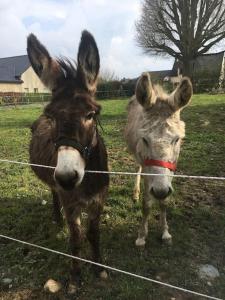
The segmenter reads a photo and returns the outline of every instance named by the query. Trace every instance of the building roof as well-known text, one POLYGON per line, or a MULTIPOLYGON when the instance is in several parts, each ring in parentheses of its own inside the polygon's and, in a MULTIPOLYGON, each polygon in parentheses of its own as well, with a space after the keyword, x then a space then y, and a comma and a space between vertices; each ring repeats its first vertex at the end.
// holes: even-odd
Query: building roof
POLYGON ((4 58, 0 58, 0 82, 11 83, 22 83, 21 76, 30 66, 30 62, 28 56, 26 55, 22 55, 20 56, 8 57, 4 58))
POLYGON ((163 70, 159 71, 150 71, 149 73, 153 82, 163 81, 166 79, 164 78, 171 77, 172 75, 172 70, 163 70))
MULTIPOLYGON (((173 70, 162 70, 158 71, 149 71, 148 73, 150 74, 151 78, 151 80, 155 83, 160 81, 164 81, 167 77, 169 77, 173 76, 172 71, 173 70)), ((136 84, 136 83, 139 78, 138 76, 137 78, 129 79, 124 78, 120 81, 125 84, 127 83, 131 83, 136 84)))
MULTIPOLYGON (((212 76, 220 76, 222 66, 224 57, 225 51, 220 51, 222 52, 208 54, 204 54, 191 61, 192 74, 195 76, 207 76, 205 77, 212 76)), ((178 67, 179 68, 180 68, 182 74, 182 63, 177 60, 175 60, 172 71, 177 74, 178 67)))

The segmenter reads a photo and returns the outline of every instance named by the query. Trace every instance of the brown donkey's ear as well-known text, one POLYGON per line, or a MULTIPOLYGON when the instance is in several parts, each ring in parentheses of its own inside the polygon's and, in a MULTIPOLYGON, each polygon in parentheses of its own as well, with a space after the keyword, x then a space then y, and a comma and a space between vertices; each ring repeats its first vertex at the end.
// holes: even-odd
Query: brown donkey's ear
POLYGON ((77 78, 80 79, 84 87, 84 89, 92 93, 96 92, 97 81, 100 65, 100 61, 99 54, 96 42, 95 43, 94 37, 86 30, 82 32, 82 34, 80 44, 79 46, 77 62, 78 62, 77 71, 77 78))
POLYGON ((145 108, 147 108, 151 106, 155 101, 155 93, 153 89, 149 73, 146 72, 141 75, 141 76, 138 80, 136 86, 136 97, 138 102, 145 108))
POLYGON ((177 88, 174 92, 174 101, 173 105, 176 111, 177 110, 181 109, 185 106, 190 102, 193 92, 192 84, 189 78, 188 77, 184 77, 181 81, 177 88))
POLYGON ((51 57, 46 49, 39 41, 34 34, 30 34, 27 39, 27 51, 29 59, 34 70, 39 77, 41 79, 45 86, 52 90, 55 88, 57 80, 60 76, 61 74, 61 70, 57 62, 53 59, 51 57))

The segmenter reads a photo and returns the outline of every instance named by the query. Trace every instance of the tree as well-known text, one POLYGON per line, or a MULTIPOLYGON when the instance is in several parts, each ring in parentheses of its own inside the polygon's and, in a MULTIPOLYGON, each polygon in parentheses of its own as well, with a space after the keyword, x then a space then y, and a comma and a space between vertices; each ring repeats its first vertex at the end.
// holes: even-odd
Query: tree
POLYGON ((100 75, 98 81, 98 90, 97 92, 98 98, 103 98, 101 99, 113 97, 112 96, 116 93, 114 92, 119 90, 121 85, 119 80, 117 76, 116 77, 115 72, 108 68, 104 68, 100 73, 100 75))
POLYGON ((183 68, 183 74, 191 77, 191 61, 197 57, 207 52, 213 46, 225 38, 225 0, 143 0, 142 5, 142 13, 140 19, 136 24, 136 29, 137 33, 136 38, 139 46, 148 54, 165 55, 169 55, 181 61, 183 68))
POLYGON ((108 68, 104 68, 106 69, 101 70, 99 78, 100 83, 101 82, 106 82, 117 81, 119 80, 117 76, 116 76, 114 71, 108 68))

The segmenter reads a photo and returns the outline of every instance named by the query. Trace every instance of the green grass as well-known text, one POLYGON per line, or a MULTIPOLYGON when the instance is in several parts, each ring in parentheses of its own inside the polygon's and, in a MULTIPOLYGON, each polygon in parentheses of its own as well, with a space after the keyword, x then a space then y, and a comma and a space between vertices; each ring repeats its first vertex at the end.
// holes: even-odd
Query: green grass
MULTIPOLYGON (((106 264, 132 272, 204 293, 225 298, 225 229, 225 201, 224 194, 225 186, 223 182, 178 179, 174 180, 175 192, 168 206, 168 219, 173 239, 173 247, 162 245, 160 237, 161 232, 158 225, 159 213, 157 208, 153 208, 150 220, 149 236, 145 249, 137 249, 134 245, 141 213, 141 203, 133 204, 131 198, 134 177, 128 176, 112 176, 109 195, 101 225, 102 239, 103 259, 106 264), (207 263, 212 264, 218 268, 221 276, 209 285, 198 278, 197 271, 198 265, 207 263)), ((52 206, 49 190, 34 176, 29 167, 0 163, 0 233, 68 253, 67 231, 52 224, 51 214, 52 206), (47 205, 42 205, 43 200, 47 201, 47 205)), ((181 113, 186 123, 186 138, 182 149, 178 166, 178 173, 182 174, 224 176, 225 130, 225 95, 198 95, 193 97, 192 104, 181 113)), ((45 294, 43 290, 44 283, 50 278, 63 282, 68 277, 69 259, 15 243, 0 239, 0 300, 57 299, 63 300, 67 299, 63 291, 57 296, 45 294), (2 283, 2 278, 13 278, 12 286, 10 289, 2 283)), ((85 283, 75 299, 83 300, 92 299, 123 300, 127 299, 160 300, 173 298, 180 299, 202 299, 153 284, 112 272, 107 282, 101 283, 93 276, 89 266, 83 265, 85 283)), ((23 107, 0 109, 0 140, 1 158, 27 161, 30 136, 30 125, 40 114, 43 108, 40 104, 23 107)), ((123 129, 125 124, 127 100, 99 101, 102 106, 102 125, 104 129, 103 135, 108 149, 110 169, 117 171, 135 171, 136 167, 132 156, 127 153, 123 135, 123 129)), ((88 243, 84 241, 82 256, 89 257, 88 243)))

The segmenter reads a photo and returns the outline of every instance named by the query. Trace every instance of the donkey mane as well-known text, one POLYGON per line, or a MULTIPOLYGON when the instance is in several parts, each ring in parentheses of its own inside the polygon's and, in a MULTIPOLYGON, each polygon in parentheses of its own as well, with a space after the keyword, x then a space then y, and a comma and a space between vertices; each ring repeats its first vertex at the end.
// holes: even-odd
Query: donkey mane
POLYGON ((168 96, 168 93, 166 93, 162 86, 158 84, 154 84, 156 85, 153 85, 153 88, 157 96, 161 98, 161 100, 167 100, 168 96))
POLYGON ((77 75, 77 63, 69 59, 64 57, 61 57, 57 59, 57 62, 61 68, 61 69, 63 72, 64 78, 70 81, 70 80, 73 81, 76 79, 77 75))

